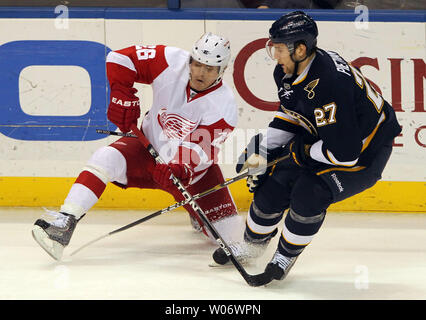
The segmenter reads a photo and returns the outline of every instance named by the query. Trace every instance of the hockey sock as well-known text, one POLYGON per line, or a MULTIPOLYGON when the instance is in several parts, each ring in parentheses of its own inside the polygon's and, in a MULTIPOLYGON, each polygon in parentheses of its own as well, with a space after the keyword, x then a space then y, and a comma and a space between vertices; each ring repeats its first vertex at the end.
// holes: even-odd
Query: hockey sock
POLYGON ((300 215, 290 208, 288 213, 285 219, 283 228, 278 247, 279 252, 284 255, 290 257, 298 256, 303 250, 312 240, 315 234, 317 233, 321 226, 325 216, 325 211, 317 215, 307 217, 300 215))
POLYGON ((60 210, 62 212, 74 215, 78 219, 90 209, 97 202, 104 191, 108 182, 112 181, 116 181, 123 184, 127 184, 126 169, 126 161, 123 155, 116 149, 109 146, 105 146, 96 151, 81 172, 73 185, 60 210))
POLYGON ((90 209, 97 202, 104 191, 106 187, 106 183, 93 173, 86 170, 83 170, 78 177, 73 185, 60 210, 62 212, 74 215, 78 219, 90 209))
POLYGON ((253 201, 250 207, 247 217, 245 233, 245 238, 250 240, 253 242, 257 242, 268 239, 275 230, 280 222, 283 216, 283 212, 270 213, 265 213, 258 207, 254 201, 253 201))

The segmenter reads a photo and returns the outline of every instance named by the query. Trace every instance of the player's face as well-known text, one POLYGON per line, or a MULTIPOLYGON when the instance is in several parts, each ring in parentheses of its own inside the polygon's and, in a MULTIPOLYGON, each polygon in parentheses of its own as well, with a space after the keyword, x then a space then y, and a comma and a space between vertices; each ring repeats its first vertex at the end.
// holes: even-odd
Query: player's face
POLYGON ((294 72, 295 64, 292 60, 290 56, 290 53, 287 46, 285 44, 281 43, 274 43, 272 44, 273 48, 273 58, 278 61, 276 62, 282 66, 283 70, 286 74, 293 74, 294 72))
POLYGON ((212 85, 216 80, 219 74, 219 66, 210 66, 193 60, 190 65, 190 87, 197 91, 202 91, 206 89, 212 85))

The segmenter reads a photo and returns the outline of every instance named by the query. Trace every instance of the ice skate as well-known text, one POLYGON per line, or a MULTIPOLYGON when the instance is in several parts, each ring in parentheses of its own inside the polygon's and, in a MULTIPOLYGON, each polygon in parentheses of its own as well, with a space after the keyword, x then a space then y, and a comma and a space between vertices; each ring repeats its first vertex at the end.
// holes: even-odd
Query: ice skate
POLYGON ((48 211, 49 214, 55 217, 54 221, 48 222, 43 219, 38 219, 33 226, 32 233, 34 239, 50 256, 56 260, 61 260, 64 248, 69 244, 72 235, 78 221, 73 215, 48 211))
POLYGON ((274 255, 272 259, 268 264, 265 269, 265 274, 269 275, 270 279, 281 280, 283 280, 287 275, 293 266, 298 257, 288 257, 283 255, 277 250, 274 255))
MULTIPOLYGON (((260 240, 250 238, 244 233, 244 242, 235 242, 228 245, 234 255, 240 263, 245 264, 251 260, 260 257, 264 252, 271 239, 275 236, 278 230, 276 229, 265 238, 260 240)), ((222 248, 217 248, 212 256, 215 263, 210 266, 224 266, 230 262, 230 258, 226 254, 222 248)))

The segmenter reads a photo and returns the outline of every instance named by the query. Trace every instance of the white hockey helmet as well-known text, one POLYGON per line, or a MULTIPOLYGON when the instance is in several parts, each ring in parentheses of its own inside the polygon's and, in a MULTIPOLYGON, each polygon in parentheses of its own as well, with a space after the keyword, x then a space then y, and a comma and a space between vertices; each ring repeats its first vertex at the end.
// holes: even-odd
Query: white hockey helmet
POLYGON ((218 79, 216 83, 220 81, 225 70, 231 57, 230 43, 228 39, 208 32, 203 35, 194 45, 192 51, 191 56, 194 60, 207 65, 212 66, 219 66, 219 74, 218 79))

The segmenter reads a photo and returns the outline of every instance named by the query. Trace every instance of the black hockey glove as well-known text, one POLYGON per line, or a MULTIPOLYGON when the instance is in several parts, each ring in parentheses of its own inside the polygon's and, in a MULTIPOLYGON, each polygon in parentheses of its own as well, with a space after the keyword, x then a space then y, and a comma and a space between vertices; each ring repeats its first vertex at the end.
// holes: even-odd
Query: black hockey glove
POLYGON ((313 168, 319 165, 319 162, 311 158, 309 153, 310 151, 311 144, 306 143, 305 139, 300 135, 296 135, 285 147, 291 155, 290 160, 299 167, 306 168, 313 168))

